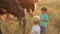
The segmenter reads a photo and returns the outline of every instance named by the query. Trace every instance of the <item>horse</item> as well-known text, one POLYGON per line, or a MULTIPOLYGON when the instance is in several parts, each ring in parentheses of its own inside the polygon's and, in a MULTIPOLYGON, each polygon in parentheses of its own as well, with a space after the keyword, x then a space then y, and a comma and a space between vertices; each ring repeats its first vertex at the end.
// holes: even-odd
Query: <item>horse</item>
POLYGON ((27 13, 29 13, 32 17, 32 13, 33 13, 35 8, 35 3, 39 0, 0 0, 0 10, 2 9, 6 10, 6 12, 2 11, 0 11, 0 14, 2 13, 3 14, 11 14, 15 16, 16 17, 17 17, 19 23, 21 26, 21 22, 23 16, 24 17, 23 24, 24 28, 26 25, 25 15, 24 8, 27 9, 27 13), (32 12, 30 12, 30 8, 32 11, 32 12))
POLYGON ((32 17, 32 14, 34 11, 36 7, 37 6, 35 6, 38 0, 17 0, 21 3, 20 4, 22 7, 23 8, 27 9, 27 13, 29 13, 32 17), (32 12, 30 10, 31 8, 32 12))

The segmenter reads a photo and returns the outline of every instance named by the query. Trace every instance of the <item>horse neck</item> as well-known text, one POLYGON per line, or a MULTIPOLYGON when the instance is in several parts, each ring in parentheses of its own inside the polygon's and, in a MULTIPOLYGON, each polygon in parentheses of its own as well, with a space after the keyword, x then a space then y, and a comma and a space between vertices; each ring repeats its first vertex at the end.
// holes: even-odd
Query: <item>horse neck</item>
POLYGON ((21 4, 30 3, 34 3, 34 0, 18 0, 21 4))

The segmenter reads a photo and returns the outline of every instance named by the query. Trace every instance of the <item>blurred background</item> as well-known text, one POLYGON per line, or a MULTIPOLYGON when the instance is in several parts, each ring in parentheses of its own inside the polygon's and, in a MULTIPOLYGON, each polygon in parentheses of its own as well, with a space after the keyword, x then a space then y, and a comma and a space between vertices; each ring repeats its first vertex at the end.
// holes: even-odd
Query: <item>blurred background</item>
MULTIPOLYGON (((37 7, 34 13, 32 14, 35 15, 39 15, 40 14, 40 10, 43 6, 47 6, 48 11, 47 12, 49 16, 49 21, 46 23, 48 24, 46 30, 47 34, 60 34, 60 0, 38 0, 37 5, 37 7)), ((22 29, 20 29, 20 28, 17 21, 15 22, 10 22, 4 21, 6 22, 3 22, 2 26, 2 30, 3 34, 21 34, 22 33, 22 29)), ((26 22, 27 20, 26 27, 25 34, 29 34, 31 30, 31 28, 33 24, 31 19, 32 19, 31 15, 30 17, 29 14, 25 12, 26 16, 26 22)), ((13 16, 12 18, 14 18, 13 16)))

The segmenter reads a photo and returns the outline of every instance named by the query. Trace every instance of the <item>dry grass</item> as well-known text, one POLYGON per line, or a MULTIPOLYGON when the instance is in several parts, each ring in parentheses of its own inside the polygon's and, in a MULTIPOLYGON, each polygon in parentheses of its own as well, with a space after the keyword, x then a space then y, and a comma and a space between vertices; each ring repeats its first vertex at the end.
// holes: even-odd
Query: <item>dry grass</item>
MULTIPOLYGON (((47 30, 47 34, 60 34, 60 9, 59 11, 60 7, 59 8, 60 4, 59 0, 42 0, 38 2, 36 12, 35 10, 34 15, 39 15, 40 11, 40 8, 44 6, 47 6, 48 8, 49 21, 48 23, 47 30)), ((7 22, 3 22, 5 23, 2 23, 2 28, 3 34, 21 34, 21 31, 19 27, 18 22, 13 23, 13 24, 7 22)), ((31 30, 31 28, 33 24, 31 18, 33 17, 30 17, 26 12, 26 18, 27 22, 26 27, 26 34, 30 34, 29 33, 31 30)))

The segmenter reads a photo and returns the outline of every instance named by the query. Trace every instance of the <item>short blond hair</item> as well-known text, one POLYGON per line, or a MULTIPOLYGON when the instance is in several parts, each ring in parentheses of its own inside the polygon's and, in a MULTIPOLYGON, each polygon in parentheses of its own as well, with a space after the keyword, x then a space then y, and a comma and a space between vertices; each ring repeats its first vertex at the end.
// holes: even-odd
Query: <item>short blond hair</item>
POLYGON ((33 16, 33 21, 34 21, 34 23, 38 24, 39 21, 40 21, 40 17, 39 16, 33 16), (37 22, 37 23, 36 23, 37 22))

